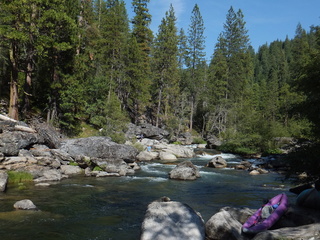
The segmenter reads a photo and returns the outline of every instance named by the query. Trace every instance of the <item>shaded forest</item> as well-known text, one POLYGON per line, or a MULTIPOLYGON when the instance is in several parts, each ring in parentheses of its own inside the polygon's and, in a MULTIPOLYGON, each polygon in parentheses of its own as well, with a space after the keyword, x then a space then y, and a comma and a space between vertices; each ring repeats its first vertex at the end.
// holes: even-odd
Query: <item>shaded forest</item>
POLYGON ((263 45, 255 52, 251 45, 243 12, 232 7, 227 12, 223 30, 220 34, 214 47, 210 63, 205 60, 205 25, 197 3, 190 14, 190 24, 188 29, 178 29, 176 25, 177 20, 172 5, 167 11, 155 34, 149 27, 152 18, 148 9, 149 0, 132 0, 132 6, 127 6, 120 0, 82 0, 76 1, 58 0, 54 1, 40 0, 2 0, 0 8, 0 97, 11 118, 25 120, 38 115, 70 136, 78 136, 84 123, 101 130, 100 134, 107 135, 119 142, 123 141, 126 125, 130 122, 137 124, 145 122, 167 129, 174 135, 188 131, 204 139, 214 135, 225 142, 225 148, 237 152, 253 153, 258 152, 277 153, 278 146, 274 138, 289 137, 318 140, 320 135, 320 83, 320 26, 312 26, 306 31, 298 22, 294 38, 263 45), (133 7, 134 17, 129 20, 127 12, 128 7, 133 7))

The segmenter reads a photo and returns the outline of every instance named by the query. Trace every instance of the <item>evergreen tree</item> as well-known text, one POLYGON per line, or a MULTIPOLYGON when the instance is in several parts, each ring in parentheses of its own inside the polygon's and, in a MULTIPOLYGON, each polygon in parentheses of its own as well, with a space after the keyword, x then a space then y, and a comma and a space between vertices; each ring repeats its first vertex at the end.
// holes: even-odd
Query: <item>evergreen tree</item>
POLYGON ((154 44, 154 51, 153 55, 155 83, 154 90, 155 88, 156 102, 156 120, 155 125, 158 126, 159 122, 160 114, 164 116, 164 120, 168 118, 169 110, 176 102, 175 100, 178 95, 179 74, 178 69, 178 41, 177 30, 175 24, 176 20, 173 8, 171 4, 169 11, 166 13, 166 17, 162 19, 162 21, 159 27, 159 31, 156 37, 154 44))
POLYGON ((231 6, 228 12, 225 25, 224 26, 223 38, 224 44, 224 53, 227 59, 228 67, 228 76, 227 80, 228 84, 228 94, 227 98, 235 102, 238 102, 242 100, 246 91, 247 84, 248 84, 252 77, 253 71, 252 61, 251 56, 249 50, 249 36, 247 35, 247 31, 245 26, 244 16, 240 8, 236 14, 231 6))
POLYGON ((137 123, 140 117, 145 113, 147 108, 150 104, 151 71, 150 60, 150 56, 151 46, 153 38, 152 32, 149 27, 151 20, 151 16, 147 7, 150 0, 133 0, 132 5, 134 9, 135 15, 132 22, 133 24, 133 29, 131 41, 133 45, 129 45, 131 49, 129 58, 131 59, 131 64, 129 72, 129 84, 136 92, 130 95, 138 98, 134 99, 130 99, 134 106, 134 111, 131 107, 131 111, 134 122, 137 123), (132 72, 140 72, 140 74, 132 76, 132 72), (133 69, 133 67, 138 67, 141 69, 133 69), (134 57, 138 57, 135 60, 134 57))
POLYGON ((251 98, 253 82, 253 60, 246 28, 243 14, 241 10, 236 13, 231 6, 228 12, 225 25, 224 23, 224 31, 220 34, 210 66, 210 71, 209 75, 210 89, 216 89, 218 93, 216 93, 212 104, 215 110, 212 119, 213 125, 209 128, 212 129, 216 128, 219 134, 220 133, 228 128, 232 131, 241 131, 240 129, 241 125, 245 126, 246 124, 244 118, 249 115, 252 110, 252 103, 251 98))
POLYGON ((201 15, 200 10, 196 3, 192 11, 191 22, 189 26, 187 40, 188 47, 189 53, 186 61, 186 65, 188 68, 188 74, 185 79, 184 86, 188 92, 190 105, 190 115, 189 128, 191 132, 193 128, 193 120, 196 109, 199 96, 203 89, 204 85, 206 64, 205 59, 204 45, 205 41, 204 31, 205 29, 203 19, 201 15))
POLYGON ((88 106, 87 111, 90 115, 90 122, 99 128, 107 129, 110 131, 103 131, 104 134, 111 134, 111 124, 116 132, 124 123, 125 115, 122 108, 120 98, 124 98, 125 94, 124 90, 125 86, 125 78, 126 72, 125 63, 127 52, 127 40, 129 32, 128 21, 125 6, 123 1, 113 0, 108 0, 108 1, 95 5, 99 8, 95 11, 98 15, 98 28, 99 36, 97 37, 96 46, 99 50, 95 55, 94 63, 96 68, 95 70, 95 74, 92 78, 90 86, 87 93, 95 97, 88 100, 88 106), (114 111, 109 111, 105 106, 112 106, 114 111), (116 121, 119 117, 122 116, 121 121, 116 121), (114 106, 118 104, 118 108, 114 106), (118 126, 114 124, 118 122, 118 126))

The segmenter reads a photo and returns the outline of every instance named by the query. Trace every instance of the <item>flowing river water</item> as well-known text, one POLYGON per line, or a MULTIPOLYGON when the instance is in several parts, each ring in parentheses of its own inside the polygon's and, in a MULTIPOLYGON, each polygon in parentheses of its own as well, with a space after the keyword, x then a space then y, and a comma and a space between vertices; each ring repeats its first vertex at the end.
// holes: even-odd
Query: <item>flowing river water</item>
MULTIPOLYGON (((85 177, 73 177, 53 184, 48 187, 37 187, 32 184, 27 185, 26 189, 20 191, 16 185, 9 185, 6 193, 0 193, 0 239, 5 240, 89 240, 139 240, 141 223, 149 203, 163 196, 167 196, 172 200, 186 203, 201 214, 205 222, 222 207, 226 206, 239 207, 259 208, 263 200, 283 192, 287 194, 290 201, 294 201, 294 197, 289 191, 290 183, 282 181, 282 176, 274 173, 252 176, 246 171, 229 169, 216 169, 203 167, 210 160, 198 157, 190 159, 200 170, 201 178, 194 181, 180 181, 168 179, 168 172, 176 166, 159 162, 141 163, 141 168, 134 176, 101 178, 85 177), (40 211, 13 210, 13 205, 16 201, 30 198, 40 211)), ((234 155, 227 154, 221 154, 229 163, 241 161, 234 155)))

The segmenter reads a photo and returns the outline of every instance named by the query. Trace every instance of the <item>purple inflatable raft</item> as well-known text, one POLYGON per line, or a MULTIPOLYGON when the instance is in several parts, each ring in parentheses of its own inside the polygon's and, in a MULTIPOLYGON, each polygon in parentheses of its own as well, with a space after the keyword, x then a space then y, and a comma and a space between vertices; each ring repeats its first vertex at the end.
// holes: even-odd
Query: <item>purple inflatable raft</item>
POLYGON ((272 227, 280 218, 286 211, 288 207, 288 199, 286 195, 287 194, 282 193, 274 197, 267 202, 264 206, 259 209, 244 223, 242 227, 242 231, 243 233, 254 234, 264 231, 272 227))

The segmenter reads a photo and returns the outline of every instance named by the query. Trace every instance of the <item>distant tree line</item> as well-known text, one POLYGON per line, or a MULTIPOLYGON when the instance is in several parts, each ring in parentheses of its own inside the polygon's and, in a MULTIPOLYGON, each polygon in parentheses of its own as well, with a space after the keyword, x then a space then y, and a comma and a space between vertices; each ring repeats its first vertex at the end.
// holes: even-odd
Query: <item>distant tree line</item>
POLYGON ((77 1, 59 0, 54 1, 40 0, 2 0, 0 7, 0 97, 9 103, 9 116, 15 119, 26 119, 39 114, 48 122, 60 128, 68 135, 75 136, 81 132, 81 125, 84 121, 114 138, 121 136, 128 122, 136 123, 147 122, 159 127, 165 127, 173 134, 189 131, 195 132, 203 138, 213 135, 227 141, 226 147, 241 152, 261 152, 277 149, 275 137, 320 138, 320 92, 319 88, 320 54, 320 26, 311 26, 307 32, 299 23, 294 38, 263 45, 255 52, 251 45, 243 12, 229 7, 223 29, 216 42, 210 62, 206 62, 205 49, 204 23, 197 3, 191 13, 189 29, 177 29, 177 20, 172 4, 165 14, 155 34, 149 28, 152 18, 148 9, 149 0, 132 0, 133 18, 129 20, 125 3, 121 0, 81 0, 77 1))

